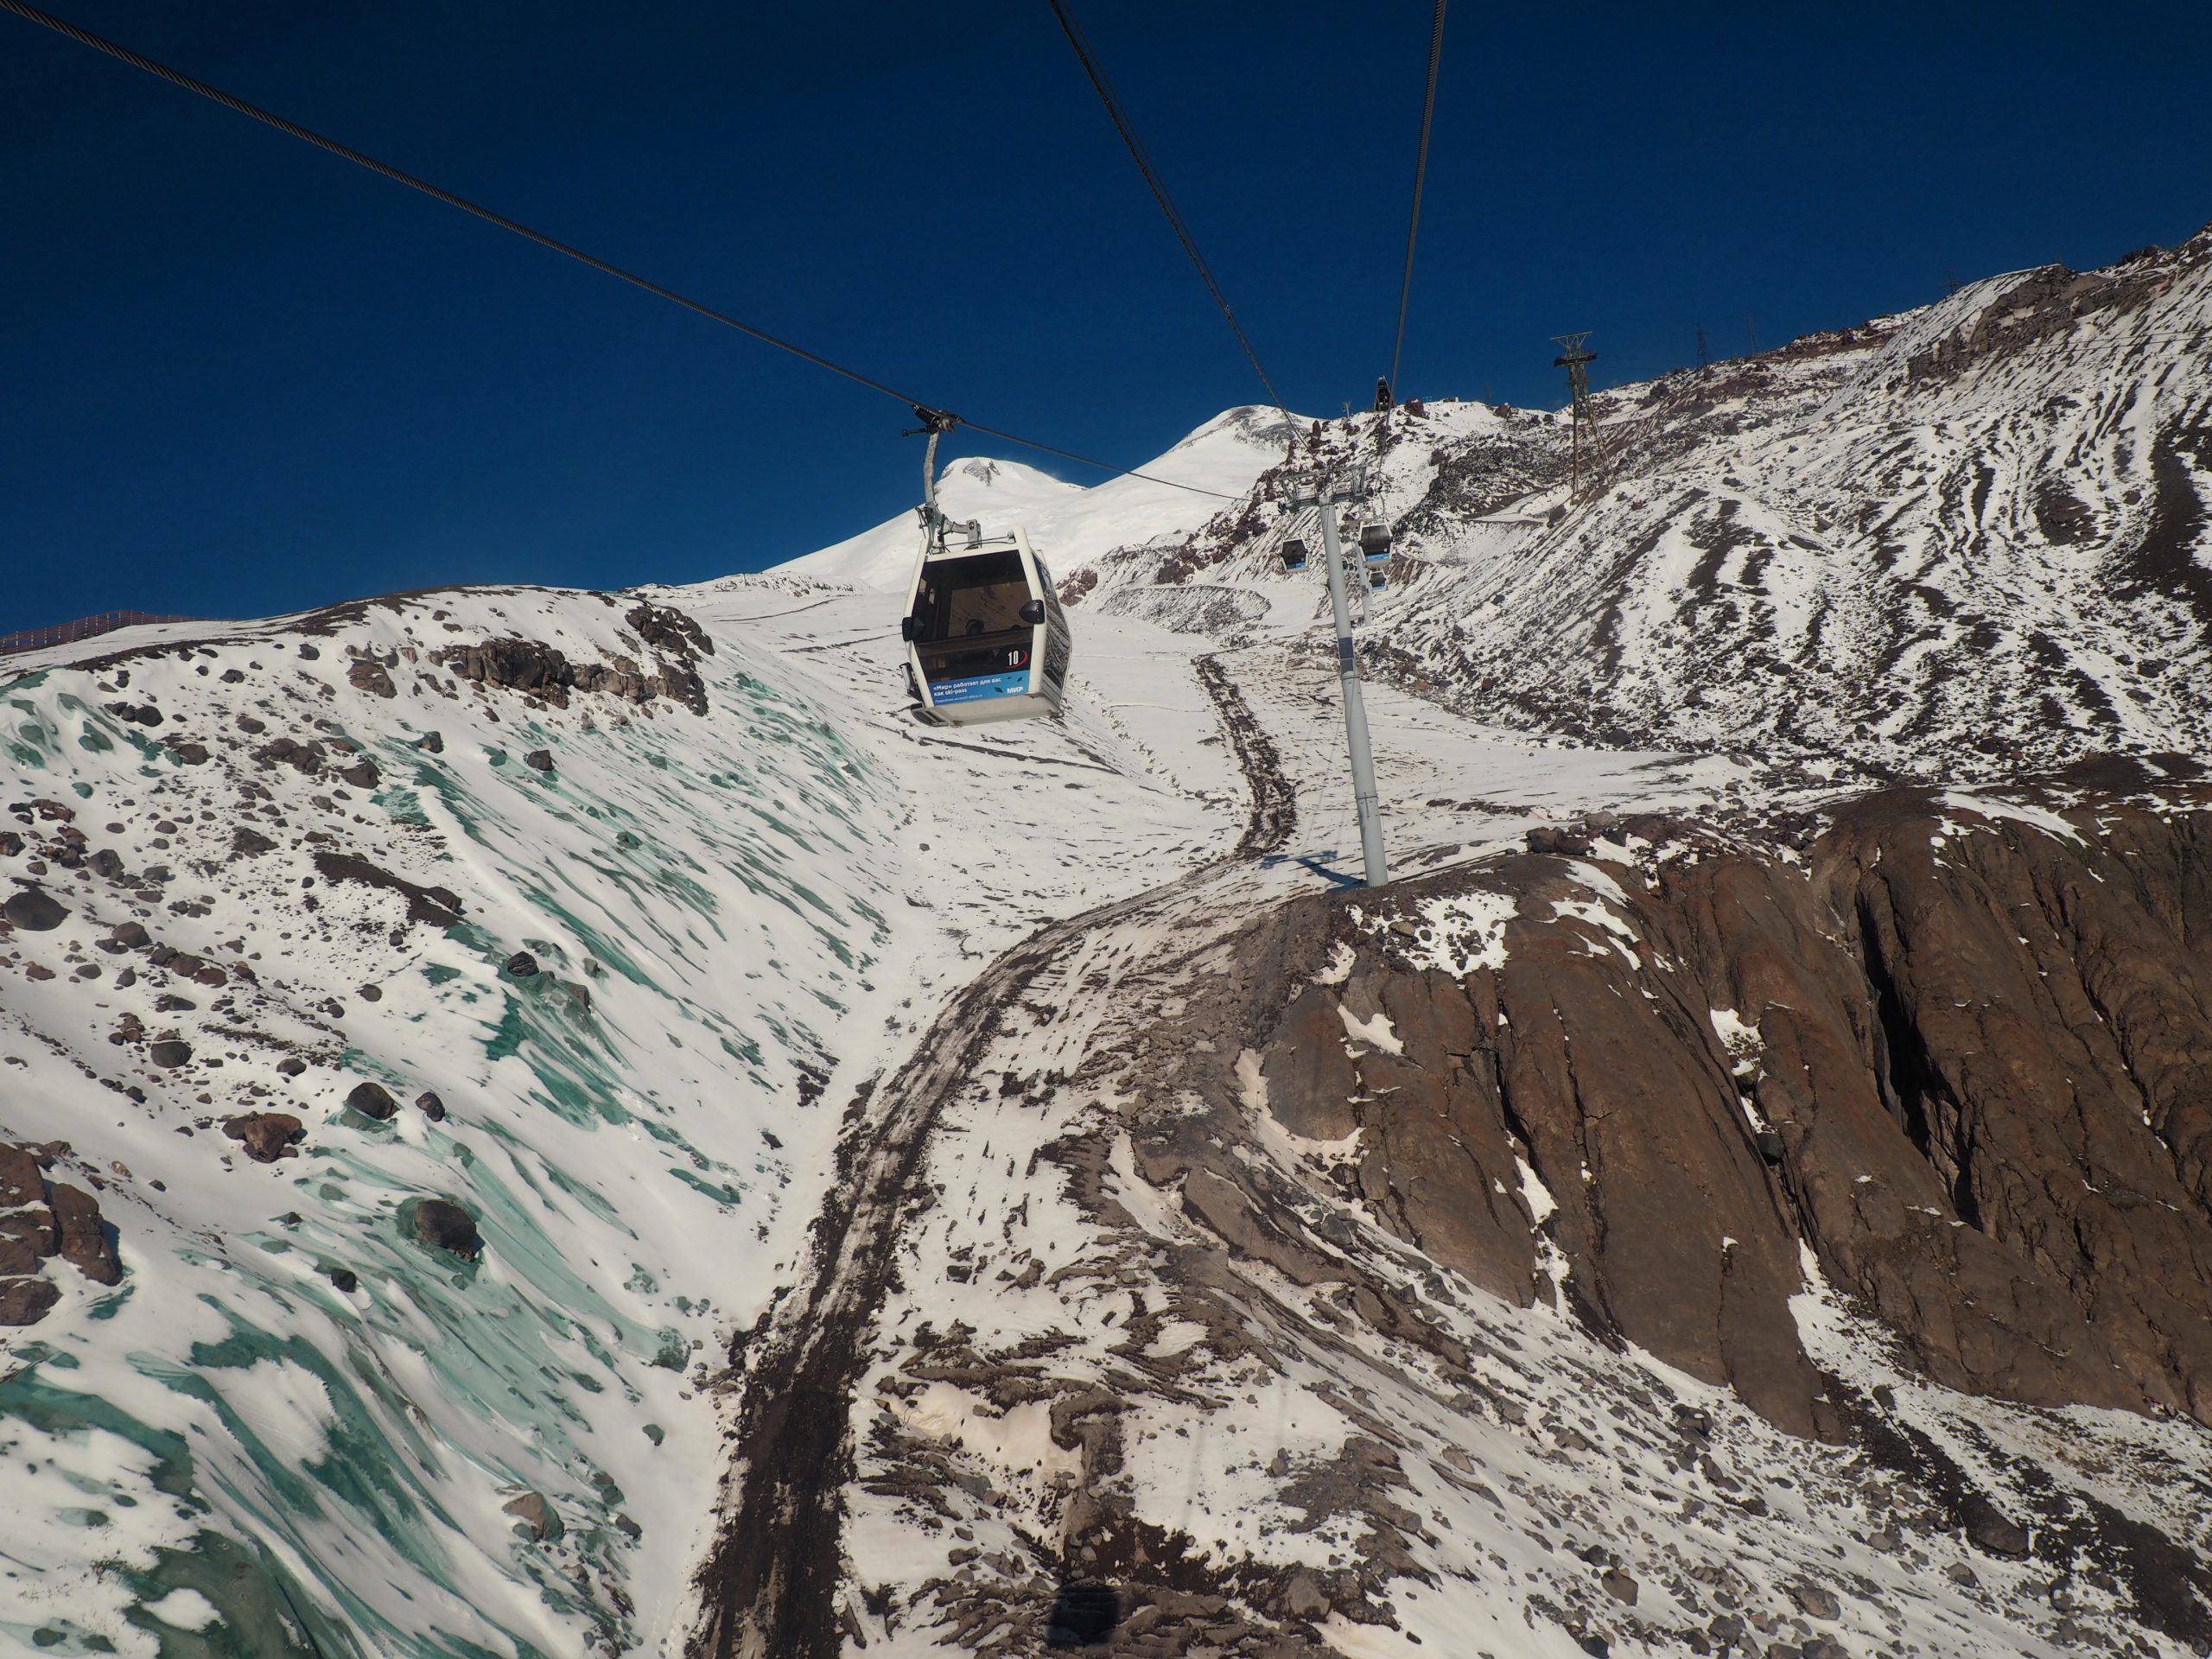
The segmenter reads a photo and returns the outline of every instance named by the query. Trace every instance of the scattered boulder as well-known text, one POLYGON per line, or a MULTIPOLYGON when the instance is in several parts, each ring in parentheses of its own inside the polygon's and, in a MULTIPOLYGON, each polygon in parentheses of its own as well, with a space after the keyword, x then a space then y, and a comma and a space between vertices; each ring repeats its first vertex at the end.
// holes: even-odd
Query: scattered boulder
POLYGON ((1626 1605, 1633 1606, 1637 1603, 1640 1585, 1634 1576, 1618 1567, 1606 1569, 1601 1578, 1602 1586, 1614 1599, 1626 1605))
POLYGON ((306 1063, 296 1056, 289 1056, 280 1061, 275 1068, 279 1075, 289 1077, 296 1077, 302 1074, 307 1069, 306 1063))
POLYGON ((1986 1553, 2006 1559, 2025 1559, 2030 1554, 2031 1541, 2028 1531, 2005 1516, 1986 1496, 1977 1492, 1969 1495, 1961 1506, 1961 1516, 1967 1541, 1986 1553))
POLYGON ((1829 1621, 1838 1618, 1841 1611, 1840 1600, 1833 1592, 1821 1586, 1805 1581, 1796 1581, 1788 1586, 1789 1596, 1800 1611, 1811 1618, 1829 1621))
POLYGON ((442 753, 445 747, 442 734, 435 729, 426 733, 417 740, 415 747, 419 750, 434 754, 442 753))
POLYGON ((358 658, 350 664, 347 676, 349 683, 358 690, 387 699, 396 696, 397 691, 385 665, 372 656, 358 658))
POLYGON ((1285 1587, 1283 1600, 1284 1610, 1292 1617, 1309 1620, 1318 1620, 1326 1617, 1332 1608, 1329 1599, 1311 1575, 1301 1570, 1293 1573, 1285 1587))
POLYGON ((416 1207, 413 1220, 415 1234, 421 1242, 474 1262, 480 1255, 484 1243, 473 1217, 459 1205, 445 1199, 434 1198, 423 1199, 416 1207))
POLYGON ((337 776, 353 787, 365 791, 372 791, 380 784, 380 772, 372 760, 363 757, 352 766, 340 770, 337 776))
POLYGON ((388 1090, 374 1081, 369 1080, 356 1085, 346 1096, 346 1105, 353 1109, 378 1121, 390 1120, 396 1113, 397 1103, 388 1090))
POLYGON ((235 830, 232 839, 232 850, 238 855, 250 856, 273 850, 277 844, 274 840, 249 827, 241 825, 235 830))
POLYGON ((171 1037, 155 1041, 149 1049, 149 1058, 156 1065, 172 1069, 184 1065, 190 1060, 193 1052, 191 1046, 180 1039, 171 1037))
POLYGON ((225 1119, 222 1127, 224 1135, 242 1143, 249 1157, 255 1162, 271 1163, 286 1155, 296 1155, 295 1143, 304 1138, 305 1130, 300 1118, 288 1113, 256 1111, 225 1119))
POLYGON ((26 886, 10 896, 0 908, 9 924, 28 931, 49 931, 60 926, 70 912, 40 887, 26 886))
POLYGON ((59 1288, 43 1277, 20 1276, 0 1279, 0 1326, 19 1326, 35 1324, 59 1300, 59 1288))
POLYGON ((137 921, 125 921, 112 929, 110 936, 112 941, 126 949, 134 950, 144 949, 150 944, 150 937, 143 925, 137 921))
POLYGON ((511 977, 522 978, 532 976, 539 971, 539 966, 535 957, 528 951, 518 951, 504 963, 504 969, 511 977))
POLYGON ((540 748, 529 752, 524 758, 526 766, 541 772, 550 773, 554 769, 554 760, 550 750, 540 748))
POLYGON ((437 1092, 426 1090, 417 1097, 415 1105, 431 1122, 442 1122, 448 1116, 447 1109, 437 1092))
POLYGON ((353 1270, 340 1266, 326 1266, 322 1270, 335 1289, 341 1294, 350 1295, 359 1288, 358 1276, 353 1270))
POLYGON ((101 1215, 96 1200, 83 1190, 65 1183, 48 1183, 46 1188, 46 1205, 51 1217, 55 1244, 53 1253, 69 1262, 95 1283, 111 1286, 121 1281, 121 1264, 111 1231, 101 1215))
POLYGON ((532 1491, 521 1493, 502 1505, 503 1511, 517 1517, 521 1526, 528 1531, 535 1541, 556 1541, 563 1535, 563 1524, 543 1494, 532 1491))

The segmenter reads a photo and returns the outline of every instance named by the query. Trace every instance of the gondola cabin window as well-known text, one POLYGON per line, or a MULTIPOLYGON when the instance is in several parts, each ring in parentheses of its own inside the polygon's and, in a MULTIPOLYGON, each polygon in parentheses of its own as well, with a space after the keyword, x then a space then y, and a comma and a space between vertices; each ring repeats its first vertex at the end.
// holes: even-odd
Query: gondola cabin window
POLYGON ((1010 550, 987 556, 944 562, 926 573, 919 595, 915 636, 927 677, 931 682, 1027 667, 1033 632, 1020 613, 1031 595, 1020 554, 1010 550))
POLYGON ((917 560, 911 604, 900 627, 906 645, 908 690, 919 717, 928 722, 959 724, 1052 715, 1060 708, 1071 644, 1067 624, 1044 567, 1019 530, 986 541, 971 530, 968 543, 947 546, 940 536, 929 538, 917 560))

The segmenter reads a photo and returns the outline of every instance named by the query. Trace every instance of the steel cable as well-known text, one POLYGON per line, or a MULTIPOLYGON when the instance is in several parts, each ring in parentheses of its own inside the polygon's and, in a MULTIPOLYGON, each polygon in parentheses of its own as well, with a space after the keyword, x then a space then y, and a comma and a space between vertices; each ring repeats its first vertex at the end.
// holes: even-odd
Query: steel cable
POLYGON ((1050 0, 1052 9, 1090 81, 1173 232, 1265 389, 1270 402, 1288 422, 1292 419, 1192 234, 1083 34, 1061 0, 1050 0))
POLYGON ((1427 80, 1401 296, 1389 385, 1392 397, 1395 399, 1414 270, 1415 249, 1439 78, 1447 0, 1435 0, 1427 80))
POLYGON ((966 421, 885 383, 531 227, 51 14, 17 0, 0 0, 1 9, 327 152, 786 353, 922 411, 941 416, 984 435, 1119 476, 1133 477, 1226 501, 1243 499, 1117 466, 1004 430, 966 421))

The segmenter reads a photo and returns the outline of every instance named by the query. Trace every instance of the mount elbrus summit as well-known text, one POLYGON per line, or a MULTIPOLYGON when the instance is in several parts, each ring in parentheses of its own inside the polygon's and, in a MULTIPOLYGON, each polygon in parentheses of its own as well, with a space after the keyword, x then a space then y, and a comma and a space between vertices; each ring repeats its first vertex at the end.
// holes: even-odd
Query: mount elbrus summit
POLYGON ((2212 1649, 2212 233, 2091 273, 2038 270, 1967 285, 1938 305, 1599 397, 1605 478, 1573 484, 1567 417, 1442 398, 1327 423, 1234 410, 1144 468, 1231 502, 1131 476, 1083 490, 1009 462, 953 461, 938 492, 946 518, 1021 539, 1073 639, 1058 716, 963 728, 908 713, 916 528, 906 518, 772 571, 677 590, 435 590, 248 624, 162 623, 8 658, 0 671, 0 1644, 56 1654, 410 1656, 1036 1654, 1486 1656, 2184 1655, 2212 1649), (1394 880, 1363 887, 1324 595, 1281 556, 1293 474, 1360 464, 1395 543, 1358 634, 1394 880))

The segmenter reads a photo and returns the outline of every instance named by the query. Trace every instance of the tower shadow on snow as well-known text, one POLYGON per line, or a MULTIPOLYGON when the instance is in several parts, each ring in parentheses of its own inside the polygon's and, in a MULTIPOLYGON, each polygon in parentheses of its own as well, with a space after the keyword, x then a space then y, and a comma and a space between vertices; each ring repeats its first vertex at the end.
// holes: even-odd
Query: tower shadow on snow
POLYGON ((1111 1586, 1077 1581, 1063 1585, 1048 1617, 1044 1638, 1047 1649, 1063 1649, 1081 1648, 1106 1641, 1121 1619, 1120 1594, 1111 1586))

